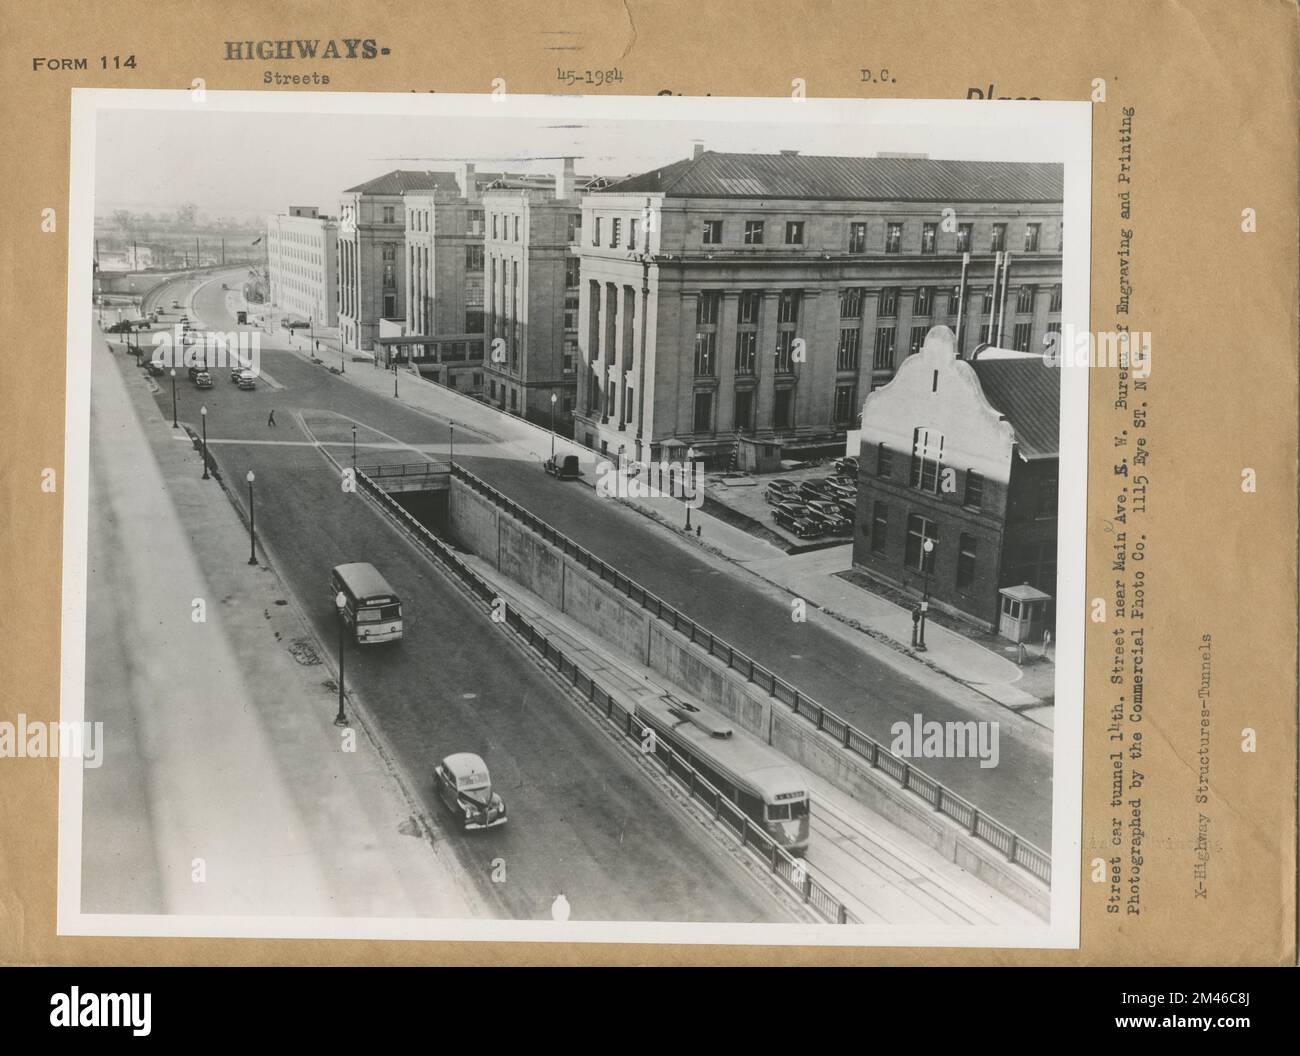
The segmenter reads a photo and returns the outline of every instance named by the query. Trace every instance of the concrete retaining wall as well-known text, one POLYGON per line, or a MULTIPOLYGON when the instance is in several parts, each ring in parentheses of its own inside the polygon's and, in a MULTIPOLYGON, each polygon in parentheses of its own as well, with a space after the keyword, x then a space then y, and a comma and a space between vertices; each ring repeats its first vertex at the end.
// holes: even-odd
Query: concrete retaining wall
POLYGON ((1030 873, 1008 862, 995 848, 968 835, 955 823, 803 719, 792 714, 783 704, 700 648, 505 513, 489 499, 453 477, 450 495, 450 526, 455 540, 541 599, 663 677, 666 682, 710 706, 993 887, 1046 919, 1049 915, 1049 890, 1030 873))

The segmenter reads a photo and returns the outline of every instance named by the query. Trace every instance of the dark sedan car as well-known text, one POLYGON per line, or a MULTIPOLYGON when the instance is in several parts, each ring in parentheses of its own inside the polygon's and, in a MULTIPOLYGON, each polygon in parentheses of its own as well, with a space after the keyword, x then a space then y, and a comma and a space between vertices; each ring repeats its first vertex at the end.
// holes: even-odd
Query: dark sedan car
POLYGON ((816 479, 803 481, 798 487, 797 498, 804 501, 813 500, 833 500, 836 496, 827 485, 825 479, 816 479))
POLYGON ((811 515, 805 506, 801 503, 785 501, 775 504, 772 514, 773 521, 780 527, 801 538, 812 538, 822 535, 825 530, 823 525, 818 519, 811 515))
POLYGON ((797 497, 798 489, 794 481, 779 478, 771 480, 767 483, 764 493, 765 500, 770 504, 793 499, 797 497))
POLYGON ((846 515, 837 502, 825 500, 809 500, 806 505, 809 515, 823 524, 826 531, 832 534, 847 534, 852 532, 852 518, 846 515))
POLYGON ((830 477, 817 481, 830 495, 831 499, 840 498, 855 498, 857 493, 857 479, 839 478, 830 477))
POLYGON ((434 769, 434 781, 437 792, 445 807, 456 816, 462 829, 468 831, 497 827, 507 822, 507 812, 501 797, 492 791, 490 775, 482 758, 474 753, 455 753, 444 758, 434 769))

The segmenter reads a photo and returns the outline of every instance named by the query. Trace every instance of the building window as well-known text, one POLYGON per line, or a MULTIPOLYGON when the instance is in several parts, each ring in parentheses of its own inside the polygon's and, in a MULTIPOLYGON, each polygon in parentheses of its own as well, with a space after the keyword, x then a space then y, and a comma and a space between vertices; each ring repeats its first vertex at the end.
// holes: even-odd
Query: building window
POLYGON ((964 533, 960 534, 956 579, 956 586, 960 589, 969 587, 974 583, 976 567, 976 552, 977 542, 974 536, 964 533))
POLYGON ((888 446, 882 443, 877 447, 876 470, 876 477, 883 479, 891 479, 892 475, 892 451, 888 446))
POLYGON ((740 294, 738 310, 738 323, 744 325, 757 324, 759 315, 760 295, 758 291, 745 291, 740 294))
POLYGON ((697 298, 697 324, 716 324, 718 320, 721 291, 702 291, 697 298))
POLYGON ((856 372, 859 365, 860 330, 856 327, 841 329, 839 337, 839 343, 837 351, 837 361, 836 370, 842 372, 856 372))
POLYGON ((936 251, 937 235, 937 224, 933 222, 925 222, 922 229, 921 248, 922 254, 934 254, 936 251))
POLYGON ((620 244, 622 223, 621 218, 612 218, 611 225, 611 233, 610 248, 618 248, 620 244))
POLYGON ((703 228, 702 243, 710 245, 721 244, 723 235, 723 221, 720 219, 711 219, 703 221, 703 228))
POLYGON ((890 222, 886 224, 885 252, 888 254, 897 254, 901 252, 901 248, 903 225, 901 222, 890 222))
POLYGON ((925 325, 918 325, 911 328, 909 344, 909 355, 916 354, 923 348, 924 342, 928 329, 925 325))
POLYGON ((801 294, 797 291, 786 291, 781 293, 778 302, 778 323, 798 323, 801 294))
POLYGON ((466 245, 466 269, 469 271, 479 271, 483 270, 484 264, 484 247, 481 245, 472 245, 466 245))
POLYGON ((744 237, 744 244, 757 245, 763 243, 764 225, 764 221, 758 220, 745 220, 744 237))
POLYGON ((627 248, 629 250, 635 250, 637 247, 638 229, 638 220, 634 218, 629 220, 629 230, 627 248))
POLYGON ((711 392, 704 391, 694 393, 694 415, 693 428, 696 433, 712 432, 712 412, 713 396, 711 392))
POLYGON ((888 505, 878 501, 873 503, 870 546, 873 553, 882 554, 886 551, 888 526, 888 505))
POLYGON ((907 567, 924 573, 933 573, 935 566, 935 559, 937 551, 938 532, 935 523, 914 513, 908 516, 904 562, 907 567), (931 541, 934 545, 926 552, 925 540, 931 541))
POLYGON ((840 310, 840 318, 845 319, 857 319, 861 316, 864 289, 860 287, 850 287, 839 290, 840 310))
POLYGON ((960 253, 970 252, 971 248, 973 224, 968 223, 958 224, 956 251, 960 253))
POLYGON ((1040 229, 1041 225, 1037 223, 1031 223, 1026 225, 1024 244, 1024 252, 1037 252, 1039 248, 1040 236, 1040 229))
POLYGON ((593 217, 593 227, 592 246, 598 246, 601 244, 601 217, 593 217))
POLYGON ((580 280, 580 258, 574 257, 568 257, 565 263, 565 286, 569 289, 578 288, 580 280))
POLYGON ((992 228, 991 252, 1001 252, 1006 250, 1006 223, 994 223, 992 228))
POLYGON ((567 331, 576 330, 579 307, 578 297, 576 294, 566 295, 564 302, 563 328, 567 331))
POLYGON ((925 428, 915 428, 914 433, 910 486, 938 495, 944 438, 942 434, 925 428))
POLYGON ((738 431, 747 432, 753 432, 753 389, 738 389, 735 393, 735 427, 738 431))
POLYGON ((1031 337, 1032 323, 1028 322, 1018 322, 1014 325, 1013 336, 1013 348, 1017 351, 1025 352, 1029 351, 1031 337))
POLYGON ((841 425, 851 423, 856 415, 856 384, 844 384, 835 386, 833 411, 834 419, 834 424, 841 425))
POLYGON ((789 330, 778 331, 774 362, 775 360, 775 372, 780 373, 794 373, 792 354, 795 336, 793 331, 789 330))
POLYGON ((393 262, 396 258, 396 245, 391 243, 387 243, 382 246, 382 260, 385 262, 393 262))
POLYGON ((580 240, 581 224, 581 214, 571 214, 567 215, 566 230, 566 240, 570 243, 576 243, 580 240))
POLYGON ((849 227, 849 253, 865 253, 867 244, 867 222, 850 222, 849 227))
POLYGON ((513 242, 520 242, 521 222, 521 217, 517 215, 513 217, 513 242))
POLYGON ((735 363, 735 370, 738 375, 755 375, 756 365, 757 333, 752 330, 737 332, 735 363))
POLYGON ((395 222, 395 206, 382 206, 382 222, 386 224, 391 224, 395 222))
POLYGON ((934 294, 934 287, 928 286, 922 286, 917 289, 914 306, 914 314, 918 316, 930 316, 933 310, 934 294))
POLYGON ((793 429, 793 390, 789 388, 783 388, 775 390, 774 397, 773 426, 777 429, 793 429))
POLYGON ((873 357, 873 370, 888 370, 894 367, 895 331, 894 326, 881 326, 876 329, 873 357))
POLYGON ((396 318, 397 313, 397 300, 395 294, 384 294, 384 317, 390 319, 396 318))
POLYGON ((1016 313, 1032 313, 1034 309, 1035 295, 1035 287, 1031 285, 1024 285, 1018 288, 1016 302, 1016 313))
POLYGON ((467 309, 465 315, 465 332, 469 334, 479 334, 484 332, 484 311, 481 309, 467 309))
POLYGON ((715 367, 716 333, 712 331, 706 332, 697 332, 695 338, 694 372, 697 377, 714 377, 715 367))
POLYGON ((1049 310, 1053 312, 1060 312, 1062 305, 1062 287, 1059 285, 1054 285, 1051 290, 1049 305, 1049 310))
POLYGON ((1050 518, 1057 516, 1058 492, 1058 481, 1056 475, 1041 477, 1036 493, 1035 516, 1039 518, 1050 518))
POLYGON ((786 244, 795 245, 799 245, 803 244, 804 236, 804 222, 800 221, 788 221, 785 226, 785 240, 786 244))
POLYGON ((878 313, 879 317, 891 318, 897 316, 897 308, 899 291, 898 287, 885 287, 880 290, 879 299, 879 309, 878 313))
POLYGON ((982 506, 983 500, 984 478, 977 472, 971 470, 966 473, 965 490, 963 502, 964 506, 979 510, 982 506))

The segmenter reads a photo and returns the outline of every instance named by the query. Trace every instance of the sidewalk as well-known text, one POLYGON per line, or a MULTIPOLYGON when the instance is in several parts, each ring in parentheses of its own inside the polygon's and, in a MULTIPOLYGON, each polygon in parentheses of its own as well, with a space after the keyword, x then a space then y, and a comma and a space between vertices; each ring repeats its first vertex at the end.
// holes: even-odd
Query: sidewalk
MULTIPOLYGON (((1039 925, 1042 921, 1027 909, 979 881, 911 835, 863 807, 849 795, 790 760, 789 765, 805 778, 814 803, 812 839, 807 853, 810 872, 865 923, 899 925, 957 924, 986 925, 1039 925)), ((514 608, 586 670, 626 707, 641 698, 667 693, 712 711, 684 690, 663 680, 657 672, 623 655, 495 569, 486 561, 469 554, 459 555, 514 608)), ((740 729, 732 736, 758 740, 740 729)))
POLYGON ((348 731, 332 726, 336 695, 332 672, 275 571, 264 564, 250 566, 247 527, 216 480, 200 480, 200 461, 186 435, 159 416, 146 379, 96 336, 92 360, 91 527, 86 719, 106 719, 106 762, 101 769, 84 771, 82 911, 256 916, 467 917, 485 913, 472 884, 428 841, 419 806, 408 801, 386 760, 356 721, 348 731), (151 895, 142 899, 133 888, 142 877, 151 895), (196 600, 206 608, 202 622, 193 620, 196 600), (195 881, 195 861, 202 859, 203 881, 195 881))
MULTIPOLYGON (((839 577, 852 566, 849 545, 793 555, 700 509, 691 509, 692 536, 685 535, 685 504, 670 497, 617 500, 658 522, 685 545, 693 545, 753 573, 770 584, 804 600, 899 657, 954 679, 994 702, 1011 709, 1050 729, 1053 723, 1052 691, 1054 673, 1049 662, 1035 659, 1033 681, 1025 681, 1026 668, 959 633, 930 620, 926 632, 927 652, 911 650, 911 610, 839 577)), ((479 434, 494 442, 487 450, 477 446, 475 453, 542 462, 550 454, 552 439, 550 431, 403 371, 399 375, 399 396, 407 405, 479 434)), ((570 439, 555 438, 556 454, 576 454, 586 483, 594 486, 597 464, 608 459, 570 439)), ((345 375, 350 382, 392 399, 392 373, 363 365, 345 375)), ((301 346, 294 351, 307 358, 301 346)))

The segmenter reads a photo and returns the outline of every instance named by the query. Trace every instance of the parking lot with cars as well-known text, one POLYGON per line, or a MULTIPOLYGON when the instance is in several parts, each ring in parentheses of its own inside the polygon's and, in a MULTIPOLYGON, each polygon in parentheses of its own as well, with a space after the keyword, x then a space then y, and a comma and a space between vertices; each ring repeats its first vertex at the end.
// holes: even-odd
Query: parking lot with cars
POLYGON ((851 538, 857 502, 857 464, 854 458, 844 458, 773 474, 710 476, 706 486, 707 495, 743 517, 740 522, 767 529, 788 544, 802 548, 843 544, 851 538))

